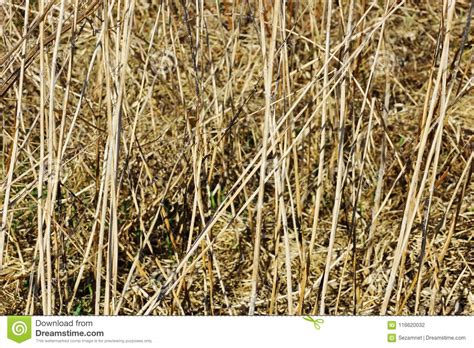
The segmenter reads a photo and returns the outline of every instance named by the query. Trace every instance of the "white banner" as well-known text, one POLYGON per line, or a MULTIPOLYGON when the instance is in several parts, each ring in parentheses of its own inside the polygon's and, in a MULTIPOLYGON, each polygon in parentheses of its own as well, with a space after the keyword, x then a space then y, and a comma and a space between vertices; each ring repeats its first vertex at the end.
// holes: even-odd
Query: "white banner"
POLYGON ((124 345, 128 347, 207 347, 286 347, 320 347, 325 344, 335 347, 353 346, 358 347, 395 347, 400 346, 433 347, 474 347, 473 332, 474 322, 473 317, 384 317, 377 316, 359 317, 348 316, 344 317, 315 316, 311 317, 190 317, 88 317, 84 316, 70 317, 17 316, 17 317, 0 317, 0 347, 31 347, 35 346, 50 347, 98 347, 124 345))

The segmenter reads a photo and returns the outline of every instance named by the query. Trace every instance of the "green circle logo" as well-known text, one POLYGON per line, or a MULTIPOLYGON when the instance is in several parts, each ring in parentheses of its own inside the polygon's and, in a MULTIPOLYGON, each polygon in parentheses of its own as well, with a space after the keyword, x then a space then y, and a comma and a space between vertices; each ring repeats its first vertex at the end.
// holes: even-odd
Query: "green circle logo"
POLYGON ((18 343, 21 343, 31 338, 32 334, 31 333, 31 317, 27 316, 12 316, 7 318, 7 338, 18 343))

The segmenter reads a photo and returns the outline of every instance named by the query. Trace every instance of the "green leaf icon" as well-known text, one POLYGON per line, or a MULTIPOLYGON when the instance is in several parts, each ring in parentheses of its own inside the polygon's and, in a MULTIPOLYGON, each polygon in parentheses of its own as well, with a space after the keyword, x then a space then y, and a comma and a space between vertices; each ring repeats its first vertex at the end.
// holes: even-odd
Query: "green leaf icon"
POLYGON ((21 343, 31 338, 32 337, 31 322, 31 316, 9 316, 7 319, 7 338, 18 343, 21 343))

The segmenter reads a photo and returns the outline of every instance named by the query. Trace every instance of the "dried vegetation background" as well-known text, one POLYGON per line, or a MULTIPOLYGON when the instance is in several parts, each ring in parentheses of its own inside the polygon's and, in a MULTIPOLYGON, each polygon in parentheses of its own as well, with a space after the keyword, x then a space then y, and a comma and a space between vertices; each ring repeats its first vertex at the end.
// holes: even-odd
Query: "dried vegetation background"
POLYGON ((196 314, 219 315, 252 314, 474 314, 473 265, 474 196, 472 179, 474 126, 472 1, 316 0, 232 1, 176 0, 0 0, 0 109, 2 122, 0 163, 0 314, 196 314))

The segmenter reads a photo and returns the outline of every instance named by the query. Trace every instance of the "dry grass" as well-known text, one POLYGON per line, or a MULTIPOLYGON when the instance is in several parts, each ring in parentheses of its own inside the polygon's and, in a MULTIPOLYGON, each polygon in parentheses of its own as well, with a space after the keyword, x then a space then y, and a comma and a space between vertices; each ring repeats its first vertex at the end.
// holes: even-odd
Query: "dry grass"
POLYGON ((472 14, 474 1, 315 1, 150 1, 2 0, 0 4, 0 110, 2 114, 0 272, 0 314, 318 314, 474 314, 474 297, 472 293, 474 211, 473 158, 474 122, 472 14))

